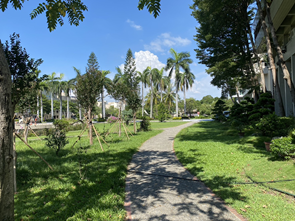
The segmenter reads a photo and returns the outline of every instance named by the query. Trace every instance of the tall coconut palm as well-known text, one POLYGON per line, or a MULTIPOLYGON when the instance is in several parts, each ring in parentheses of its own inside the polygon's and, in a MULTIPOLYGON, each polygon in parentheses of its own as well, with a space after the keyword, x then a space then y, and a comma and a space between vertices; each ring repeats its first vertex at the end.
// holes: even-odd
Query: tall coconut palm
POLYGON ((142 88, 141 86, 142 92, 142 116, 144 116, 144 88, 146 88, 148 81, 147 75, 143 72, 141 72, 137 71, 137 73, 142 84, 142 88))
POLYGON ((113 80, 113 84, 114 82, 115 84, 119 82, 122 83, 123 81, 123 75, 124 75, 122 70, 118 67, 116 67, 117 74, 115 76, 113 80))
MULTIPOLYGON (((79 112, 79 120, 82 120, 82 109, 80 104, 78 104, 79 112)), ((78 69, 74 67, 73 68, 76 73, 78 77, 78 75, 81 75, 81 71, 78 69)), ((74 89, 74 93, 76 93, 76 89, 74 89)))
POLYGON ((62 119, 62 93, 65 89, 66 82, 64 81, 62 81, 62 80, 64 76, 64 74, 60 74, 59 81, 58 81, 56 89, 56 93, 58 94, 60 102, 60 108, 59 115, 59 119, 62 119))
POLYGON ((158 91, 160 91, 161 101, 162 103, 163 99, 163 91, 165 91, 169 82, 170 82, 170 80, 168 76, 164 76, 164 68, 163 68, 159 71, 159 75, 158 80, 156 84, 157 84, 158 91))
POLYGON ((70 116, 69 104, 70 98, 70 94, 71 90, 73 90, 75 86, 76 78, 72 78, 74 79, 70 79, 69 81, 65 81, 64 84, 64 91, 67 97, 67 119, 68 119, 72 118, 70 116))
POLYGON ((163 97, 165 105, 166 104, 168 104, 168 109, 170 114, 171 107, 175 100, 176 96, 175 90, 171 82, 170 81, 167 85, 167 87, 165 93, 163 97))
POLYGON ((156 107, 159 104, 160 100, 160 96, 156 87, 153 87, 153 90, 150 89, 146 96, 146 100, 147 104, 149 103, 153 103, 156 107))
POLYGON ((40 104, 41 118, 41 122, 43 122, 43 103, 42 92, 44 91, 48 91, 48 87, 47 83, 43 81, 44 82, 40 82, 39 84, 39 88, 38 95, 40 98, 40 104))
MULTIPOLYGON (((152 68, 148 66, 144 71, 143 73, 146 75, 147 75, 148 81, 147 80, 149 87, 150 85, 151 91, 154 91, 154 84, 158 81, 159 77, 159 70, 157 68, 151 69, 152 68)), ((149 94, 151 95, 150 104, 150 118, 152 118, 153 114, 153 93, 149 94)))
MULTIPOLYGON (((175 79, 176 93, 177 95, 179 88, 180 90, 180 83, 181 79, 179 75, 180 75, 180 68, 184 70, 184 71, 188 69, 189 69, 189 64, 193 63, 192 59, 188 58, 190 57, 190 53, 186 52, 177 53, 172 47, 170 50, 172 57, 168 58, 167 60, 167 64, 165 68, 166 71, 170 70, 169 71, 169 77, 172 78, 172 74, 174 70, 175 72, 175 79)), ((176 96, 176 114, 178 117, 178 96, 176 96)))
POLYGON ((188 69, 183 73, 181 75, 181 80, 180 85, 181 89, 184 93, 184 114, 186 114, 186 95, 185 93, 187 89, 189 89, 190 86, 191 88, 194 81, 195 77, 193 73, 188 69))
POLYGON ((102 110, 102 118, 105 119, 105 113, 104 96, 104 89, 107 89, 107 92, 112 84, 112 80, 106 76, 111 73, 110 72, 109 70, 103 70, 101 71, 102 77, 102 90, 101 94, 102 110))
POLYGON ((51 118, 52 120, 54 116, 53 103, 53 96, 56 90, 59 78, 60 77, 56 77, 56 73, 54 71, 52 74, 48 76, 48 84, 47 82, 48 88, 49 93, 50 91, 51 101, 51 118))

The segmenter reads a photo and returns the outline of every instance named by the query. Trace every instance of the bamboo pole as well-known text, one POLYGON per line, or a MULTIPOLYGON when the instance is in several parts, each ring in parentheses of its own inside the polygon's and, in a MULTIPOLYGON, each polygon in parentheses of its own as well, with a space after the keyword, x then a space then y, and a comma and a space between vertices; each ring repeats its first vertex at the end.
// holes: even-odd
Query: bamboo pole
MULTIPOLYGON (((101 143, 101 142, 97 133, 95 129, 94 128, 96 136, 99 142, 100 146, 103 152, 104 150, 101 143)), ((92 126, 94 127, 93 123, 92 126)))
POLYGON ((125 126, 123 122, 122 124, 124 129, 127 137, 127 140, 131 139, 129 137, 125 126))
POLYGON ((75 142, 71 148, 73 148, 78 141, 79 139, 80 141, 81 137, 85 131, 87 127, 86 125, 83 131, 82 131, 78 137, 78 138, 75 142))
POLYGON ((113 128, 117 123, 119 120, 119 118, 112 126, 109 130, 107 134, 106 135, 107 137, 108 135, 113 128))
POLYGON ((16 133, 15 134, 16 136, 30 148, 33 152, 39 156, 39 158, 45 162, 51 170, 55 170, 50 166, 50 164, 43 159, 30 145, 26 142, 16 133))
POLYGON ((29 126, 29 130, 30 128, 31 130, 37 138, 41 141, 42 141, 40 137, 35 133, 33 129, 29 126))
POLYGON ((133 136, 132 132, 129 130, 127 126, 126 127, 126 128, 131 135, 133 136))
POLYGON ((107 146, 109 146, 105 140, 103 138, 97 131, 94 125, 93 126, 94 130, 104 142, 107 146))

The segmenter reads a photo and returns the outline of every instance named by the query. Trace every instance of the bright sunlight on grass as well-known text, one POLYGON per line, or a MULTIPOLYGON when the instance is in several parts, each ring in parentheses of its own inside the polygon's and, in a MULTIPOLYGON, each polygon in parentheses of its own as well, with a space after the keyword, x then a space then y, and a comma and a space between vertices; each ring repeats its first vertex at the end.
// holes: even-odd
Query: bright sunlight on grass
MULTIPOLYGON (((110 148, 103 144, 106 151, 102 152, 97 140, 94 137, 94 145, 90 147, 87 136, 83 137, 79 143, 73 148, 71 147, 76 139, 76 136, 69 139, 69 144, 59 152, 59 156, 55 156, 55 151, 45 146, 45 141, 31 140, 30 144, 55 170, 51 171, 44 162, 39 159, 32 151, 21 142, 16 142, 16 147, 18 156, 17 161, 17 182, 18 192, 15 196, 15 220, 62 220, 125 220, 125 211, 123 206, 125 195, 125 181, 127 166, 132 156, 144 142, 162 131, 155 130, 148 132, 140 132, 129 140, 128 142, 124 134, 120 139, 116 133, 111 135, 107 138, 110 148)), ((69 132, 70 136, 78 135, 80 131, 69 132)))
MULTIPOLYGON (((252 182, 245 174, 244 168, 247 167, 247 173, 254 175, 253 179, 256 181, 265 179, 284 179, 294 177, 294 162, 280 161, 271 161, 272 157, 265 149, 262 141, 266 138, 249 136, 242 138, 230 132, 230 130, 227 125, 214 122, 202 122, 182 130, 177 136, 174 143, 174 147, 178 158, 189 171, 200 179, 228 204, 244 216, 250 220, 294 220, 295 202, 293 197, 289 197, 285 195, 260 185, 249 185, 233 184, 239 182, 252 182), (285 172, 271 174, 271 171, 277 171, 280 169, 285 172), (293 171, 289 177, 286 173, 291 169, 293 171), (261 175, 265 173, 265 177, 261 175)), ((286 188, 293 184, 284 182, 279 185, 286 185, 286 188)))

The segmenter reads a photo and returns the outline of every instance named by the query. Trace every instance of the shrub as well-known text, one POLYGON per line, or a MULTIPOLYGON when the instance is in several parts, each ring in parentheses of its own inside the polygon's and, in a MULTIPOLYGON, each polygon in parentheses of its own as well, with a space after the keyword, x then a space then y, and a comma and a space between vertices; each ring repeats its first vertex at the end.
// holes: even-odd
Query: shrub
POLYGON ((114 116, 110 116, 107 120, 108 123, 115 123, 118 119, 118 118, 114 116))
POLYGON ((270 146, 271 151, 274 156, 279 158, 290 159, 290 157, 294 157, 295 155, 295 144, 292 143, 293 139, 292 137, 281 137, 283 138, 273 140, 271 145, 270 146))
POLYGON ((227 120, 225 116, 223 114, 224 111, 227 110, 227 106, 226 108, 225 103, 223 100, 219 99, 215 104, 213 109, 212 114, 214 114, 214 115, 213 119, 220 122, 223 122, 227 120))
POLYGON ((142 119, 142 121, 140 123, 140 129, 139 127, 138 131, 150 131, 151 129, 151 124, 148 118, 149 117, 145 117, 145 115, 142 119))
POLYGON ((126 123, 126 125, 129 125, 129 120, 130 122, 133 118, 133 114, 131 109, 130 108, 127 112, 127 110, 123 110, 122 113, 122 118, 126 123))
POLYGON ((174 117, 171 119, 176 120, 181 120, 183 118, 181 117, 174 117))
POLYGON ((54 123, 55 129, 46 131, 48 132, 48 137, 44 139, 47 141, 46 144, 49 148, 57 149, 56 150, 56 155, 58 155, 58 153, 62 147, 63 148, 67 143, 69 143, 68 139, 66 137, 66 130, 68 129, 69 123, 69 122, 63 119, 61 120, 55 120, 54 123))
POLYGON ((162 121, 166 120, 167 110, 164 104, 162 103, 161 102, 158 106, 158 114, 157 118, 160 122, 164 122, 162 121))
POLYGON ((256 122, 255 128, 262 132, 262 134, 266 136, 271 137, 274 135, 280 135, 276 133, 279 127, 279 120, 278 116, 274 113, 263 116, 257 124, 256 122))

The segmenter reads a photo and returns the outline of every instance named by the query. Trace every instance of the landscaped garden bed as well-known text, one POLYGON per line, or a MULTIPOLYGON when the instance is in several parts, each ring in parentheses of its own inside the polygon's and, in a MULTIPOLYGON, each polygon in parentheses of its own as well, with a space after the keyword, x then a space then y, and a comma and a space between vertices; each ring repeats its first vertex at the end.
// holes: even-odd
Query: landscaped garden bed
POLYGON ((201 122, 192 126, 182 130, 177 136, 174 143, 175 152, 179 160, 189 171, 201 180, 229 205, 235 209, 245 217, 250 220, 294 220, 295 202, 294 197, 282 193, 267 187, 273 187, 290 193, 294 192, 294 181, 288 182, 261 184, 241 184, 244 183, 252 183, 253 181, 271 181, 295 179, 294 164, 294 160, 284 161, 275 159, 271 153, 265 150, 264 142, 269 137, 257 136, 250 136, 253 132, 245 130, 245 136, 241 138, 229 125, 216 122, 201 122))

